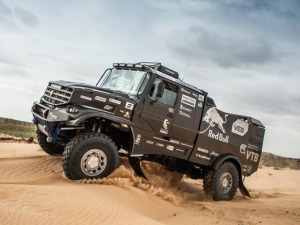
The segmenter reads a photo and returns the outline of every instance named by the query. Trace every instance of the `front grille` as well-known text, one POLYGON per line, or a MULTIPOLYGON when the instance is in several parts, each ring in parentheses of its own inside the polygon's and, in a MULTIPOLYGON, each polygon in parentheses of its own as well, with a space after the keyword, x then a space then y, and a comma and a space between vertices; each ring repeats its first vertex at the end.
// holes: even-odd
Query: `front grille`
POLYGON ((73 89, 68 87, 61 86, 59 85, 49 84, 46 90, 44 95, 41 100, 45 103, 47 104, 54 105, 60 105, 68 103, 73 92, 73 89))

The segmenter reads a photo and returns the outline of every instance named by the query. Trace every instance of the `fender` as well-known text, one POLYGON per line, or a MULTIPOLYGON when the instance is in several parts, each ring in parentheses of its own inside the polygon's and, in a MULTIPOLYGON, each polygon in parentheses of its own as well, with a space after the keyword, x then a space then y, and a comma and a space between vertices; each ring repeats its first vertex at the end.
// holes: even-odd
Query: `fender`
POLYGON ((116 116, 112 114, 112 115, 106 113, 96 112, 94 113, 89 113, 81 116, 73 120, 67 121, 66 124, 70 126, 78 126, 79 124, 87 119, 95 117, 99 117, 110 120, 125 124, 131 126, 134 124, 130 121, 116 116))
POLYGON ((245 186, 244 187, 242 176, 242 172, 241 168, 242 168, 241 164, 237 157, 233 156, 235 155, 228 154, 226 154, 219 157, 212 161, 210 165, 213 170, 217 170, 218 167, 224 162, 229 160, 234 162, 237 167, 238 165, 239 175, 239 189, 242 195, 246 196, 250 198, 251 198, 251 196, 249 192, 245 186))
POLYGON ((237 164, 240 175, 241 173, 241 169, 242 167, 240 162, 238 158, 233 155, 229 154, 224 154, 226 155, 222 155, 214 160, 210 163, 210 167, 215 170, 224 162, 228 160, 232 160, 233 161, 237 164))

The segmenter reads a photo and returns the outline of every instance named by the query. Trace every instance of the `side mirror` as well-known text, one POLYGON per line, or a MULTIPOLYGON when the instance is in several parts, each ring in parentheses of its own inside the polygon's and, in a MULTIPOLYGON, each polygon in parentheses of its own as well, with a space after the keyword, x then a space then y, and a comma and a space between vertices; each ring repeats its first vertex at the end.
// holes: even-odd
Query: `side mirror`
POLYGON ((165 89, 165 86, 163 82, 160 82, 158 85, 156 97, 158 98, 162 97, 165 89))

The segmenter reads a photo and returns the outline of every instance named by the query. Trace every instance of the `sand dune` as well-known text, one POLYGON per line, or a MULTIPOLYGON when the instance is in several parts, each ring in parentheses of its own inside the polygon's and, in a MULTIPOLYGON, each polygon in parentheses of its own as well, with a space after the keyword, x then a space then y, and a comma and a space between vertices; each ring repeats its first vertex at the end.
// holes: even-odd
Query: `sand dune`
POLYGON ((230 202, 215 202, 204 196, 202 188, 202 182, 189 179, 179 174, 167 171, 158 165, 151 163, 144 163, 143 167, 151 183, 135 176, 128 164, 127 160, 122 159, 120 168, 108 177, 103 179, 95 180, 70 181, 65 178, 61 165, 61 158, 46 155, 36 144, 26 144, 0 143, 0 224, 40 224, 70 224, 74 225, 95 224, 131 224, 135 225, 146 224, 190 224, 300 224, 300 171, 286 169, 282 170, 275 170, 271 168, 263 168, 249 178, 245 182, 254 198, 248 199, 243 197, 239 194, 230 202))

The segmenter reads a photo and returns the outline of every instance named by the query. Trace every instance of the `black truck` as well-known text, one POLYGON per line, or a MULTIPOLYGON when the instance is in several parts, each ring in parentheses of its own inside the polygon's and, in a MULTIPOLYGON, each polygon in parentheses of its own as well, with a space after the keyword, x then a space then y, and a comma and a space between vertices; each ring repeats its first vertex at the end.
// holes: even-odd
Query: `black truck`
POLYGON ((91 85, 66 81, 54 81, 49 83, 44 94, 39 102, 35 102, 32 108, 33 120, 37 127, 37 138, 42 150, 51 155, 62 155, 62 161, 63 169, 67 177, 72 180, 101 178, 107 176, 119 166, 119 157, 127 157, 136 174, 147 179, 140 166, 140 160, 152 161, 164 165, 168 169, 182 173, 193 179, 203 179, 203 186, 204 192, 215 200, 231 200, 239 187, 242 194, 250 197, 249 193, 243 184, 243 177, 249 176, 257 170, 261 155, 265 129, 264 125, 256 119, 250 117, 222 112, 217 108, 213 99, 209 97, 206 92, 186 83, 179 79, 179 74, 159 63, 114 63, 112 68, 107 69, 103 74, 96 85, 91 85))

